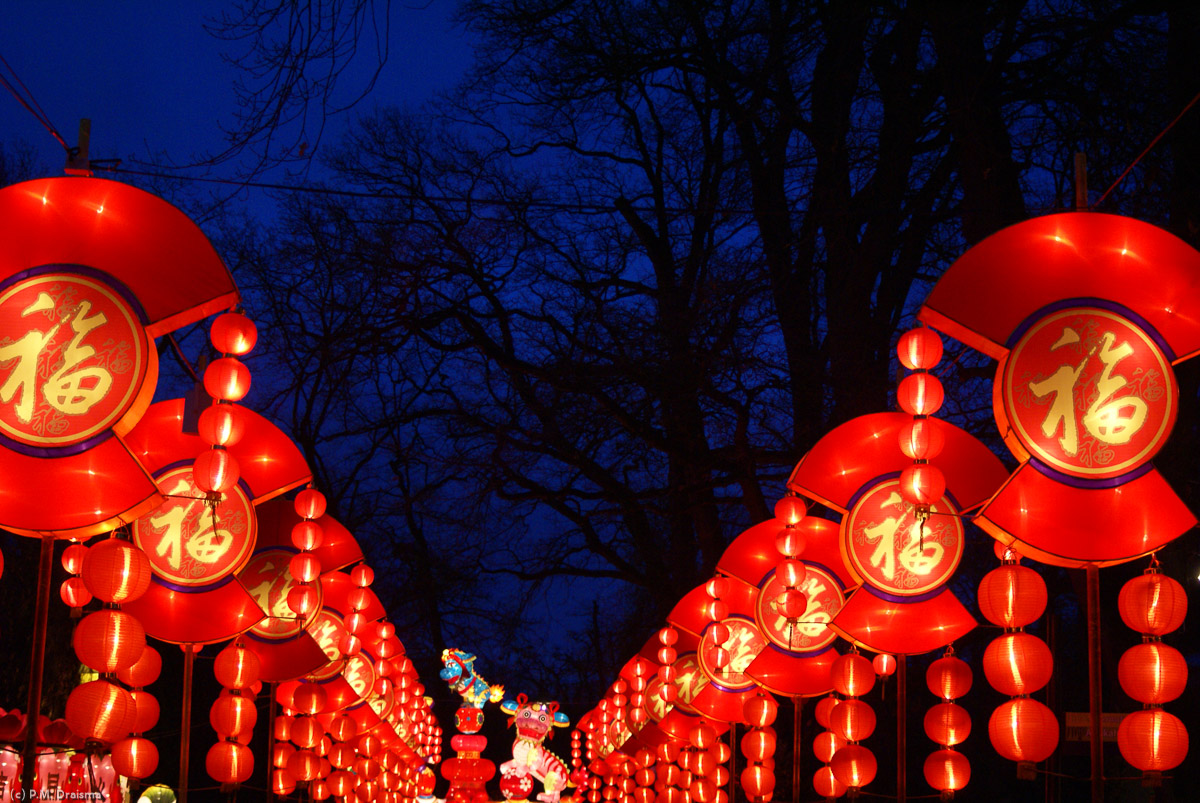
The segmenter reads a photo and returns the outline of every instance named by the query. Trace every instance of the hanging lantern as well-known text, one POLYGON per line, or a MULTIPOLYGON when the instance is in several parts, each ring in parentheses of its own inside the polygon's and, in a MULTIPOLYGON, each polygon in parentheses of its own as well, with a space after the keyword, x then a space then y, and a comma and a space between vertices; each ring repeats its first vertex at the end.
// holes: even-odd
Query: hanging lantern
POLYGON ((824 731, 817 736, 814 740, 814 752, 817 758, 823 763, 828 764, 836 753, 847 744, 846 740, 837 734, 831 731, 824 731))
POLYGON ((814 788, 818 795, 826 799, 842 797, 847 790, 845 785, 837 779, 830 766, 824 766, 816 772, 813 779, 814 788))
POLYGON ((1118 728, 1118 747, 1123 757, 1134 767, 1145 772, 1163 772, 1179 766, 1187 755, 1189 743, 1187 729, 1179 718, 1159 708, 1150 708, 1128 714, 1118 728))
POLYGON ((93 599, 93 595, 87 590, 85 582, 81 577, 76 576, 66 579, 60 587, 60 597, 65 604, 76 609, 86 606, 93 599))
POLYGON ((1052 675, 1053 659, 1048 647, 1040 638, 1021 631, 1004 634, 992 641, 986 649, 983 660, 985 675, 991 686, 999 691, 1010 696, 1028 695, 1044 687, 1052 675))
POLYGON ((1174 631, 1183 623, 1187 610, 1187 598, 1182 586, 1175 579, 1151 570, 1146 573, 1127 582, 1121 589, 1118 600, 1118 606, 1122 619, 1128 627, 1143 634, 1161 636, 1174 631))
POLYGON ((778 706, 775 700, 760 691, 758 695, 750 698, 743 706, 745 718, 750 725, 756 727, 766 727, 772 724, 776 719, 778 706))
POLYGON ((942 749, 934 752, 927 757, 924 766, 924 775, 930 786, 941 791, 958 791, 964 788, 970 779, 970 765, 967 757, 956 751, 948 749, 942 749))
POLYGON ((940 422, 937 418, 917 417, 901 427, 899 433, 899 445, 903 454, 911 459, 928 461, 934 459, 943 451, 945 444, 945 435, 940 422))
POLYGON ((136 703, 128 691, 104 679, 84 683, 72 690, 66 704, 65 717, 67 724, 74 733, 83 738, 108 743, 117 742, 131 731, 136 718, 136 703))
POLYGON ((876 679, 874 668, 870 660, 856 652, 852 651, 840 656, 834 660, 831 669, 831 678, 834 689, 843 695, 857 697, 868 693, 874 686, 876 679))
POLYGON ((951 747, 962 743, 970 735, 971 721, 969 713, 961 706, 953 703, 943 702, 932 707, 927 711, 924 720, 924 728, 928 737, 937 744, 947 747, 951 747))
POLYGON ((239 443, 244 435, 246 424, 246 417, 242 407, 231 403, 215 403, 204 409, 200 414, 197 425, 197 432, 201 439, 212 446, 230 447, 239 443))
POLYGON ((193 482, 200 491, 207 493, 225 493, 236 485, 240 477, 240 471, 236 459, 230 452, 221 447, 215 447, 199 454, 195 459, 193 466, 193 482))
POLYGON ((214 675, 220 684, 226 688, 235 689, 249 688, 259 679, 260 663, 258 655, 239 644, 233 643, 223 649, 216 657, 214 664, 214 675))
POLYGON ((255 324, 245 315, 235 312, 228 312, 220 315, 213 321, 210 331, 210 340, 216 350, 221 353, 242 357, 253 349, 257 341, 257 332, 255 324))
POLYGON ((864 746, 851 744, 838 751, 834 756, 830 766, 834 776, 840 783, 849 788, 861 788, 874 780, 877 770, 877 762, 872 752, 864 746))
POLYGON ((119 680, 129 686, 135 688, 147 686, 156 681, 160 676, 162 664, 162 659, 157 650, 150 645, 146 645, 135 663, 126 668, 117 670, 117 676, 119 680))
POLYGON ((110 674, 132 666, 137 662, 146 646, 144 629, 139 621, 130 614, 114 609, 105 609, 91 613, 80 621, 74 632, 72 641, 76 654, 83 663, 100 673, 110 674))
POLYGON ((754 728, 747 731, 741 739, 741 746, 743 754, 752 761, 761 762, 774 755, 776 747, 776 734, 773 728, 754 728))
POLYGON ((219 736, 226 738, 252 730, 257 718, 257 709, 252 701, 239 695, 230 694, 220 696, 213 704, 210 710, 210 723, 219 736))
POLYGON ((110 751, 113 768, 119 775, 132 778, 143 779, 152 774, 157 767, 159 758, 157 749, 151 741, 143 737, 130 737, 113 744, 110 751))
POLYGON ((886 678, 890 676, 896 671, 897 663, 893 655, 886 653, 878 653, 872 660, 872 664, 875 672, 878 676, 886 678))
POLYGON ((253 754, 249 747, 233 741, 219 741, 210 748, 206 756, 206 770, 211 777, 223 784, 240 784, 249 779, 253 770, 253 754))
POLYGON ((301 748, 310 749, 318 745, 325 734, 320 722, 311 716, 301 716, 295 718, 291 730, 291 740, 301 748))
POLYGON ((374 577, 374 572, 370 567, 365 564, 359 564, 352 569, 351 574, 351 579, 355 586, 362 588, 368 587, 373 583, 374 577))
POLYGON ((152 574, 149 560, 143 551, 128 541, 114 537, 99 542, 88 550, 82 561, 82 578, 89 592, 97 598, 105 602, 122 604, 140 598, 148 589, 152 574))
POLYGON ((301 552, 291 558, 289 564, 289 570, 294 578, 301 583, 311 583, 317 580, 321 573, 322 567, 319 559, 312 552, 301 552))
POLYGON ((831 729, 831 713, 841 701, 832 695, 821 698, 815 708, 814 715, 817 722, 824 728, 831 729))
POLYGON ((298 616, 306 617, 315 610, 320 601, 320 592, 315 586, 307 585, 297 585, 288 590, 287 603, 290 610, 298 616))
POLYGON ((775 776, 773 770, 759 764, 752 764, 743 769, 741 776, 742 787, 748 796, 755 800, 764 800, 773 793, 775 786, 775 776))
POLYGON ((994 747, 1001 756, 1011 761, 1037 763, 1043 761, 1051 755, 1057 747, 1059 736, 1059 726, 1054 714, 1043 704, 1030 698, 1017 697, 1001 705, 993 712, 988 725, 989 737, 994 747))
POLYGON ((320 547, 323 541, 324 531, 320 524, 314 521, 306 519, 296 523, 293 527, 291 533, 291 539, 294 546, 303 551, 311 551, 320 547))
POLYGON ((935 465, 927 463, 915 463, 902 471, 899 480, 899 490, 904 499, 912 504, 925 507, 933 506, 945 495, 946 483, 943 472, 935 465))
POLYGON ((1030 624, 1040 617, 1046 606, 1047 594, 1045 583, 1039 574, 1030 568, 1015 564, 1005 564, 989 572, 979 583, 978 600, 981 612, 988 621, 1007 628, 1018 628, 1030 624))
POLYGON ((1175 648, 1158 641, 1148 641, 1130 648, 1121 657, 1118 668, 1118 676, 1121 687, 1129 697, 1146 704, 1159 705, 1177 699, 1185 690, 1188 674, 1187 664, 1182 654, 1175 648))
POLYGON ((222 357, 211 362, 205 371, 203 382, 206 391, 213 399, 235 402, 239 401, 246 396, 250 388, 250 371, 241 361, 233 357, 222 357))
POLYGON ((160 707, 156 698, 146 690, 134 690, 129 693, 134 698, 136 713, 134 723, 130 729, 132 733, 139 734, 150 730, 157 724, 160 714, 160 707))
POLYGON ((941 338, 934 330, 924 327, 918 327, 901 334, 897 344, 897 351, 899 359, 902 365, 910 370, 930 370, 941 360, 943 353, 943 346, 941 338))
POLYGON ((320 768, 320 758, 310 750, 297 750, 289 757, 286 768, 288 773, 298 781, 306 782, 315 779, 320 768))
POLYGON ((876 716, 871 706, 864 701, 856 699, 848 699, 841 702, 833 711, 830 716, 833 731, 848 742, 858 742, 867 738, 874 732, 876 724, 876 716))
POLYGON ((910 415, 930 416, 936 413, 942 406, 944 399, 944 390, 939 379, 932 374, 920 372, 909 375, 900 381, 897 391, 897 400, 901 408, 910 415))

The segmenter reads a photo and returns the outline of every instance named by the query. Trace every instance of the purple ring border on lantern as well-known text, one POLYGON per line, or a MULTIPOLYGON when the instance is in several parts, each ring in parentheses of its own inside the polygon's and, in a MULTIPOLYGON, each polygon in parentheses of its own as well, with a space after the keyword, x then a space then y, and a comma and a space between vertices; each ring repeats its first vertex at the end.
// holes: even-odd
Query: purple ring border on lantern
POLYGON ((1169 364, 1173 364, 1178 357, 1167 342, 1148 321, 1132 310, 1116 302, 1097 298, 1081 297, 1061 300, 1047 305, 1032 313, 1016 327, 1005 342, 1005 346, 1010 352, 1027 330, 1049 314, 1074 307, 1093 307, 1121 315, 1142 329, 1162 350, 1169 364))
POLYGON ((152 580, 169 589, 175 591, 188 594, 209 592, 220 588, 231 582, 236 578, 236 574, 231 574, 215 582, 200 586, 191 586, 178 584, 164 579, 152 573, 152 580))
POLYGON ((799 652, 790 651, 767 639, 767 647, 785 655, 789 657, 798 659, 815 657, 834 648, 837 639, 835 639, 825 646, 815 650, 799 652))
POLYGON ((1031 457, 1027 462, 1032 467, 1045 476, 1061 484, 1085 490, 1094 490, 1115 488, 1139 478, 1154 470, 1154 464, 1148 460, 1127 473, 1115 477, 1103 479, 1089 479, 1062 473, 1035 458, 1031 457))
POLYGON ((885 592, 865 583, 860 588, 869 592, 873 595, 888 602, 899 603, 918 603, 928 601, 949 590, 948 585, 944 583, 940 586, 928 592, 916 595, 896 595, 885 592))

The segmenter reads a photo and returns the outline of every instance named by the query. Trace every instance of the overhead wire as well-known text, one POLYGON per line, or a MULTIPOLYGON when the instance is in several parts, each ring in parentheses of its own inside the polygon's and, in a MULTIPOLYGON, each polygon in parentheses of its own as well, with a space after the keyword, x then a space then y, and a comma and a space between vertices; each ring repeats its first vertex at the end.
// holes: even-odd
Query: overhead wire
POLYGON ((64 149, 70 156, 71 148, 49 119, 32 93, 5 59, 0 54, 0 63, 20 87, 20 92, 4 73, 0 71, 0 82, 14 97, 51 135, 64 149))
POLYGON ((1200 92, 1198 92, 1163 130, 1156 136, 1151 141, 1141 153, 1135 158, 1091 207, 1092 208, 1100 206, 1105 200, 1136 166, 1200 99, 1200 92))

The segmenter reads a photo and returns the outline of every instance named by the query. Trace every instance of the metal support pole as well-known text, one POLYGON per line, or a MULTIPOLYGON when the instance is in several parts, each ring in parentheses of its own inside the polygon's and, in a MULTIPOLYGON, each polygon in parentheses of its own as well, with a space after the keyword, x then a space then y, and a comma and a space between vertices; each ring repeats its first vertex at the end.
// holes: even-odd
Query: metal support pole
MULTIPOLYGON (((268 740, 268 752, 269 760, 273 761, 275 741, 274 730, 274 722, 277 715, 276 682, 269 682, 267 686, 269 697, 268 740)), ((271 770, 268 766, 267 777, 267 799, 269 803, 274 803, 276 798, 271 770)))
POLYGON ((792 698, 794 711, 793 724, 793 771, 792 775, 793 803, 799 803, 800 799, 802 742, 801 726, 803 705, 803 697, 797 696, 792 698))
POLYGON ((1101 664, 1099 577, 1098 567, 1089 563, 1086 569, 1089 697, 1091 765, 1091 803, 1103 803, 1103 762, 1101 664))
POLYGON ((180 772, 177 792, 179 803, 187 803, 188 795, 190 747, 190 729, 192 698, 192 686, 194 666, 195 645, 182 643, 181 647, 184 652, 180 752, 180 772))
POLYGON ((21 789, 33 790, 36 765, 37 725, 41 707, 42 688, 50 593, 53 565, 54 537, 44 536, 41 541, 39 561, 33 636, 30 659, 30 671, 26 715, 26 734, 22 752, 21 789))
POLYGON ((907 672, 907 656, 899 653, 896 657, 897 663, 897 770, 897 803, 905 803, 907 794, 906 788, 907 749, 906 740, 907 700, 906 676, 907 672))

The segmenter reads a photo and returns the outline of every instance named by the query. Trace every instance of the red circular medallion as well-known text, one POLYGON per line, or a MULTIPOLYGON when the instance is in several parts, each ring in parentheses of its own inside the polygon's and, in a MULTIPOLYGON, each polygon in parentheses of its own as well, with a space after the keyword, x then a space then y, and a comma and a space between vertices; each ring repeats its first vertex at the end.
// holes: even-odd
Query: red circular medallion
POLYGON ((135 405, 140 409, 148 404, 157 368, 157 357, 130 303, 103 282, 83 275, 48 272, 18 281, 0 293, 0 432, 15 442, 36 447, 61 447, 77 444, 119 425, 135 405))
POLYGON ((696 654, 690 652, 679 656, 673 665, 676 670, 676 676, 672 682, 676 687, 678 692, 675 702, 675 706, 688 713, 697 713, 691 703, 696 696, 710 681, 703 671, 696 654))
POLYGON ((1058 311, 1039 320, 1023 335, 1002 364, 997 382, 996 414, 1002 432, 1009 429, 1017 444, 1009 444, 1018 457, 1029 455, 1068 475, 1101 480, 1125 474, 1150 460, 1167 440, 1177 412, 1178 389, 1172 368, 1161 348, 1144 330, 1119 314, 1099 308, 1081 307, 1058 311))
POLYGON ((843 524, 842 548, 852 571, 864 582, 887 593, 902 595, 919 595, 935 590, 947 581, 959 564, 964 548, 964 530, 955 508, 945 496, 931 508, 931 514, 923 525, 916 519, 912 506, 901 497, 898 480, 890 479, 879 483, 862 496, 847 516, 843 524))
POLYGON ((745 674, 746 669, 766 645, 766 640, 752 621, 738 617, 732 616, 723 620, 729 631, 728 639, 717 645, 711 635, 712 627, 707 628, 701 640, 698 652, 701 669, 708 678, 726 690, 739 691, 753 686, 757 683, 745 674), (728 653, 728 663, 723 667, 717 667, 713 659, 717 648, 724 648, 728 653))
POLYGON ((307 677, 318 681, 330 678, 338 674, 343 668, 342 654, 339 647, 341 639, 348 632, 341 617, 329 608, 321 608, 307 630, 326 654, 328 662, 307 677))
POLYGON ((289 562, 296 552, 283 548, 270 548, 254 554, 239 575, 239 579, 266 616, 250 629, 251 633, 270 640, 280 640, 296 636, 312 621, 320 607, 321 583, 314 583, 318 593, 318 603, 313 613, 304 618, 298 617, 287 604, 287 594, 297 583, 289 569, 289 562))
POLYGON ((804 614, 792 624, 780 611, 778 599, 785 587, 774 572, 760 590, 755 608, 756 620, 763 635, 772 643, 790 652, 797 653, 815 652, 824 649, 836 639, 836 634, 827 626, 846 601, 840 585, 833 575, 819 567, 806 563, 805 580, 797 587, 806 596, 807 606, 804 614))
POLYGON ((172 583, 188 586, 210 585, 241 569, 249 558, 256 539, 257 521, 252 504, 240 487, 234 486, 215 506, 211 506, 193 483, 191 465, 165 471, 156 477, 156 483, 166 499, 157 509, 134 522, 132 532, 134 543, 145 552, 156 575, 172 583))
POLYGON ((350 708, 365 700, 373 693, 373 689, 376 679, 376 674, 373 663, 367 656, 360 652, 348 658, 342 672, 343 676, 357 696, 354 700, 347 702, 345 708, 350 708))

